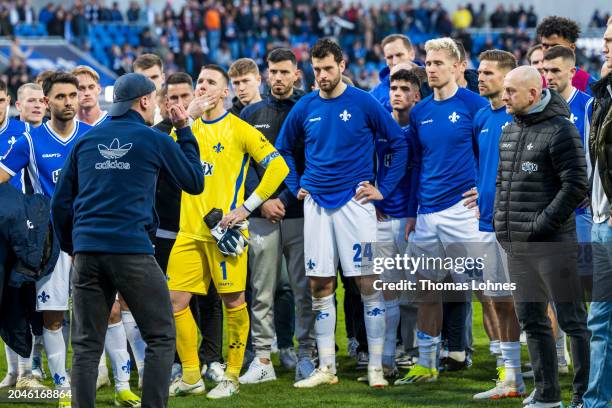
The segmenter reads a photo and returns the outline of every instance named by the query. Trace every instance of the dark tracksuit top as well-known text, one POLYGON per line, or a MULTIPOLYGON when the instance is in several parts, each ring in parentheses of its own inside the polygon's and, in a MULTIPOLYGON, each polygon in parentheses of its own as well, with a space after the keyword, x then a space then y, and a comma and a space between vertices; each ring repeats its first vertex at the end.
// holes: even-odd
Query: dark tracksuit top
POLYGON ((127 254, 154 254, 150 237, 154 235, 159 221, 154 209, 156 182, 159 171, 163 169, 178 186, 189 194, 200 194, 204 187, 204 177, 197 143, 188 126, 177 131, 177 142, 161 132, 146 125, 141 115, 131 109, 124 116, 116 117, 91 130, 76 143, 64 165, 52 202, 52 213, 55 230, 59 237, 61 248, 68 253, 89 252, 127 254))

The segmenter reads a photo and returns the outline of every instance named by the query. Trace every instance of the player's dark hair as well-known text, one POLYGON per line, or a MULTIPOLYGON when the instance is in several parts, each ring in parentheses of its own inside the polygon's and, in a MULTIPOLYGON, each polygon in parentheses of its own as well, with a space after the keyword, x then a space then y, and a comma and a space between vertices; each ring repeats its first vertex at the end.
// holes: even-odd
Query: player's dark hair
POLYGON ((226 71, 220 66, 216 64, 207 64, 202 67, 201 70, 211 70, 221 73, 224 78, 226 82, 226 84, 230 84, 230 79, 226 71))
POLYGON ((531 57, 534 52, 539 50, 543 50, 543 48, 542 44, 536 44, 527 50, 527 59, 529 62, 531 61, 531 57))
POLYGON ((311 59, 315 58, 322 59, 326 57, 331 54, 333 56, 335 63, 340 63, 343 59, 343 53, 340 45, 331 39, 327 38, 323 38, 318 40, 312 48, 310 54, 311 59))
POLYGON ((381 43, 381 47, 384 48, 387 44, 400 40, 404 46, 407 50, 412 50, 413 46, 411 41, 408 36, 401 34, 392 34, 387 36, 383 39, 381 43))
POLYGON ((162 72, 163 70, 163 63, 160 57, 154 54, 149 53, 145 53, 136 58, 133 63, 132 67, 134 71, 138 69, 139 70, 146 70, 151 68, 155 66, 159 67, 162 72))
POLYGON ((267 63, 277 63, 285 61, 290 61, 295 67, 297 64, 297 60, 295 55, 290 49, 286 48, 276 48, 269 53, 267 57, 267 63))
POLYGON ((37 75, 35 82, 41 86, 44 82, 44 80, 56 72, 52 70, 45 70, 37 75))
POLYGON ((73 74, 65 72, 59 71, 55 72, 46 78, 43 83, 43 92, 45 96, 48 96, 52 88, 56 84, 73 84, 78 90, 79 83, 77 78, 73 74))
POLYGON ((544 54, 544 60, 552 60, 558 58, 562 58, 563 60, 575 62, 576 59, 574 51, 570 48, 559 45, 549 48, 544 54))
POLYGON ((393 83, 395 81, 405 81, 410 83, 414 85, 418 90, 421 85, 421 81, 417 75, 413 70, 401 69, 392 74, 390 78, 390 83, 393 83))
POLYGON ((0 92, 4 92, 7 93, 7 89, 8 90, 6 82, 1 79, 0 80, 0 92))
POLYGON ((517 62, 516 58, 512 53, 505 51, 497 49, 491 50, 486 50, 482 52, 479 56, 479 61, 492 61, 497 62, 497 66, 505 70, 509 71, 517 67, 517 62))
POLYGON ((188 74, 184 72, 177 72, 172 74, 166 79, 165 83, 165 87, 169 86, 167 85, 188 84, 192 89, 193 87, 193 81, 192 77, 188 74))
POLYGON ((555 34, 567 40, 571 43, 575 43, 579 36, 581 30, 576 22, 567 18, 556 16, 550 16, 543 19, 537 27, 536 32, 539 37, 549 37, 555 35, 555 34))

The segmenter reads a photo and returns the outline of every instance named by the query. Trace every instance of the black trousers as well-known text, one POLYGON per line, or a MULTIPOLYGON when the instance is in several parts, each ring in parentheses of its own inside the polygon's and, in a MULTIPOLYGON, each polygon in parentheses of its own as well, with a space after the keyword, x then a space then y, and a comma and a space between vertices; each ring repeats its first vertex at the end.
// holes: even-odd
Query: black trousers
POLYGON ((142 399, 142 408, 166 407, 168 403, 168 392, 171 371, 175 350, 175 327, 169 293, 165 277, 153 256, 141 254, 126 255, 120 254, 78 253, 74 259, 74 268, 72 276, 73 313, 72 336, 72 406, 79 408, 89 408, 95 406, 98 363, 103 350, 109 315, 118 290, 128 305, 147 345, 145 359, 142 399))
MULTIPOLYGON (((534 397, 536 401, 547 402, 556 402, 562 400, 558 380, 558 368, 555 342, 547 312, 547 302, 555 302, 559 326, 570 338, 570 345, 574 369, 573 388, 574 398, 581 399, 588 386, 590 359, 590 334, 587 328, 587 314, 576 266, 578 251, 574 232, 573 237, 574 242, 530 243, 531 250, 522 245, 520 252, 508 252, 508 263, 511 282, 516 284, 516 288, 513 292, 514 301, 518 319, 521 327, 527 334, 527 343, 534 372, 536 391, 534 397)), ((571 241, 572 233, 566 237, 558 235, 557 239, 571 241)))
MULTIPOLYGON (((223 326, 223 317, 222 302, 216 290, 215 286, 211 284, 206 295, 197 295, 193 296, 190 302, 190 309, 201 332, 202 338, 199 349, 199 358, 201 363, 210 365, 213 361, 223 363, 222 350, 223 326)), ((166 274, 169 257, 175 240, 162 238, 157 237, 155 241, 155 258, 163 272, 166 274)), ((175 361, 180 362, 177 354, 175 361)))

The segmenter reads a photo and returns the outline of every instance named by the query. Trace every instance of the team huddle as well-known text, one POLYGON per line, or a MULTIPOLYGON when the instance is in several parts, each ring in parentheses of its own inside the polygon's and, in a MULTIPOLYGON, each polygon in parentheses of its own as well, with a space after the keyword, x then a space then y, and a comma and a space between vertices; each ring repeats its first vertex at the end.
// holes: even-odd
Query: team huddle
MULTIPOLYGON (((371 94, 355 87, 344 76, 343 50, 331 39, 320 39, 309 51, 317 89, 306 93, 295 86, 299 78, 295 54, 290 49, 276 48, 267 55, 269 95, 260 96, 257 63, 243 57, 226 70, 216 65, 203 65, 195 84, 187 73, 165 76, 160 58, 147 53, 134 61, 134 72, 120 77, 115 84, 113 105, 107 113, 99 108, 100 76, 90 67, 80 66, 69 72, 49 72, 18 89, 16 105, 20 118, 9 118, 7 86, 0 81, 0 183, 9 183, 25 194, 39 193, 51 199, 51 217, 61 250, 53 272, 36 281, 36 310, 43 313, 43 334, 34 337, 31 357, 22 357, 5 345, 8 371, 0 387, 41 388, 45 374, 41 354, 44 349, 55 388, 73 390, 71 399, 60 400, 60 406, 94 406, 96 389, 110 384, 106 359, 111 361, 117 406, 166 406, 168 397, 205 393, 204 376, 217 384, 206 395, 213 400, 238 394, 240 384, 256 384, 277 379, 270 357, 275 335, 274 303, 283 268, 294 296, 297 351, 285 356, 295 373, 295 388, 311 388, 338 383, 336 357, 336 291, 338 270, 356 284, 362 303, 367 346, 367 374, 359 379, 375 389, 437 381, 441 371, 463 370, 471 365, 471 290, 452 295, 423 286, 412 292, 380 289, 380 283, 416 282, 459 283, 474 279, 492 284, 490 289, 474 292, 483 307, 484 326, 498 364, 496 385, 473 396, 478 400, 522 398, 528 407, 562 407, 557 373, 568 369, 565 332, 570 339, 574 374, 571 407, 582 407, 589 394, 590 339, 580 271, 593 265, 576 265, 577 247, 553 254, 521 246, 527 242, 590 243, 591 226, 606 221, 598 209, 609 210, 605 195, 595 188, 590 198, 587 179, 598 172, 587 152, 594 104, 582 70, 576 70, 575 40, 556 28, 554 16, 542 36, 540 67, 518 65, 513 53, 493 49, 480 53, 476 89, 467 89, 465 49, 451 37, 427 40, 425 63, 416 61, 414 48, 407 36, 394 33, 381 42, 389 71, 371 94), (468 255, 487 259, 480 273, 456 273, 446 268, 419 268, 414 275, 396 267, 374 271, 374 259, 404 256, 454 259, 468 255), (521 330, 526 333, 536 387, 530 395, 521 369, 521 330), (398 341, 415 351, 407 372, 400 374, 396 355, 398 341), (225 365, 220 364, 222 316, 220 302, 225 306, 228 348, 225 365), (129 388, 131 364, 137 368, 143 400, 129 388), (69 337, 74 355, 70 376, 65 368, 69 337), (213 357, 199 353, 198 328, 213 357), (232 86, 239 102, 226 111, 224 107, 232 86), (243 364, 250 335, 254 357, 243 364), (534 258, 551 260, 545 265, 532 263, 534 258)), ((595 391, 590 408, 610 395, 595 391)))

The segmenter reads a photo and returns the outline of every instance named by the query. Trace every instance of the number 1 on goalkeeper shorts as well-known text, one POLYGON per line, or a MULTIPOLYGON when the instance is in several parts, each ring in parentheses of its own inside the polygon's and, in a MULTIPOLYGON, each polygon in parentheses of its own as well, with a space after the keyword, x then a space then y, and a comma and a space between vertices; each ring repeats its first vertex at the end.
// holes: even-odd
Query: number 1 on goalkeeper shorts
POLYGON ((222 278, 224 281, 227 280, 227 276, 226 263, 227 262, 223 261, 219 263, 221 264, 220 265, 222 270, 222 278))

